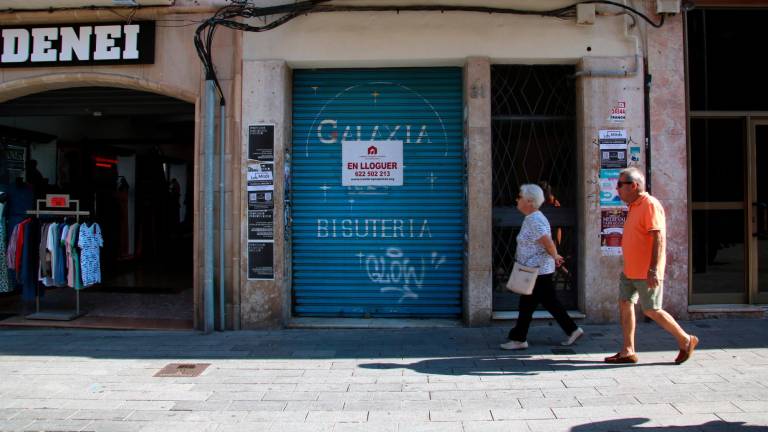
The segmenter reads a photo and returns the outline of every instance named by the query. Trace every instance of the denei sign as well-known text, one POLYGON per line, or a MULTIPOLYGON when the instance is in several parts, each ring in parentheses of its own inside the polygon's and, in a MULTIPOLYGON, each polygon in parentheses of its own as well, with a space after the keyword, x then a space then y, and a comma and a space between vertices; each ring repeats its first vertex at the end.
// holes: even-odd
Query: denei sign
POLYGON ((0 27, 0 67, 73 66, 80 65, 149 64, 154 63, 155 35, 155 21, 143 21, 129 23, 69 24, 0 27))

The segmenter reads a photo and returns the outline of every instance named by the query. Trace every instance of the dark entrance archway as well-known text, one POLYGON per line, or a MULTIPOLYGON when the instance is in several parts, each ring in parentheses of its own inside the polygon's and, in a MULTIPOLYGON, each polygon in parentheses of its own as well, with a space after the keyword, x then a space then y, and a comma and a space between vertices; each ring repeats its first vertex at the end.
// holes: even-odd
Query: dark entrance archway
MULTIPOLYGON (((81 306, 88 314, 70 323, 75 326, 99 321, 106 327, 154 327, 191 328, 193 309, 193 195, 195 108, 193 104, 153 93, 113 87, 75 87, 32 94, 0 104, 0 140, 4 164, 0 165, 0 185, 7 194, 7 237, 11 234, 15 225, 27 217, 26 210, 34 208, 37 200, 51 193, 64 194, 79 201, 80 208, 91 213, 83 220, 65 220, 63 216, 38 219, 40 223, 70 224, 84 221, 89 227, 98 222, 103 240, 100 255, 101 282, 80 290, 81 306), (24 162, 9 162, 9 156, 22 157, 24 162)), ((54 281, 51 289, 39 280, 37 291, 44 292, 41 308, 58 309, 72 307, 73 289, 70 282, 54 281)), ((5 313, 27 314, 33 305, 16 290, 2 295, 0 302, 5 313)), ((12 287, 18 284, 8 278, 12 287)))

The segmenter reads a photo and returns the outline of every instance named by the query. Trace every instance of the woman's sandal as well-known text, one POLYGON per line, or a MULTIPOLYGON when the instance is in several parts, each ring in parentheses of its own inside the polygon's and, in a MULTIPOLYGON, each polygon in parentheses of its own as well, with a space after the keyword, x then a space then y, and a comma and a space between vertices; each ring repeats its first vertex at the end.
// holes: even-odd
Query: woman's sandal
POLYGON ((636 354, 631 354, 626 356, 622 356, 620 352, 612 356, 607 357, 603 360, 607 363, 616 364, 625 364, 636 363, 638 362, 638 358, 636 354))

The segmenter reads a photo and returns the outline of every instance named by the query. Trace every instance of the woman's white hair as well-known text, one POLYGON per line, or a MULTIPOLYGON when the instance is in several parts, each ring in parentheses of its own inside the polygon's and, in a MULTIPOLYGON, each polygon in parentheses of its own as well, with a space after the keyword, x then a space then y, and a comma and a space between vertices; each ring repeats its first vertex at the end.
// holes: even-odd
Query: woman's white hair
POLYGON ((528 200, 532 204, 535 209, 539 209, 545 200, 543 191, 539 185, 533 184, 524 184, 520 186, 520 194, 521 198, 528 200))

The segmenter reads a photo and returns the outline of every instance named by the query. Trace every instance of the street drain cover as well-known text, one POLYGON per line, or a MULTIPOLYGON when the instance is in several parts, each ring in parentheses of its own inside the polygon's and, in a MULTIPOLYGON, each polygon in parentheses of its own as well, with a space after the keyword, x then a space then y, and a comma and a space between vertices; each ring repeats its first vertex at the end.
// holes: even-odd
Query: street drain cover
POLYGON ((197 377, 211 364, 203 363, 172 363, 167 365, 155 374, 154 377, 197 377))
POLYGON ((575 354, 575 350, 568 348, 552 348, 551 350, 553 354, 559 355, 574 354, 575 354))

